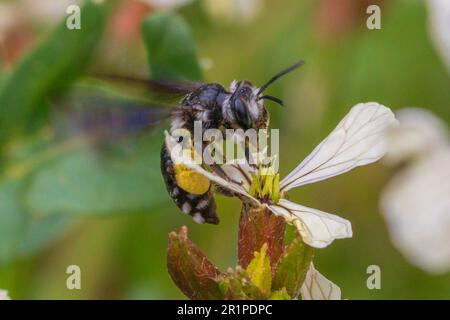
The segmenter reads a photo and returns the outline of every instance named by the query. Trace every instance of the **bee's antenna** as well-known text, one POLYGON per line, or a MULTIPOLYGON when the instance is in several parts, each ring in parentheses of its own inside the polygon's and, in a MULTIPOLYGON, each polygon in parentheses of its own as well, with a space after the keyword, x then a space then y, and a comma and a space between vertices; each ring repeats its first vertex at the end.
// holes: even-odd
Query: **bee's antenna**
POLYGON ((266 99, 274 102, 280 104, 278 105, 284 106, 284 104, 282 100, 276 97, 268 95, 263 95, 258 98, 258 100, 261 99, 266 99))
POLYGON ((271 79, 261 86, 257 94, 257 96, 258 96, 267 89, 268 86, 283 76, 300 67, 305 64, 305 61, 301 60, 291 66, 283 70, 271 78, 271 79))

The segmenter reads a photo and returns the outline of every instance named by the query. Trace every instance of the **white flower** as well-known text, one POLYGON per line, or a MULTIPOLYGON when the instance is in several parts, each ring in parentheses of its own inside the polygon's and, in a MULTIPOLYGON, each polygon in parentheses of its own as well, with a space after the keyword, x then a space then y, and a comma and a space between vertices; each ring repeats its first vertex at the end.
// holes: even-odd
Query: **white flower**
POLYGON ((428 159, 415 163, 396 175, 384 190, 381 201, 381 208, 389 228, 391 239, 396 247, 400 250, 411 263, 431 273, 442 273, 450 270, 450 150, 431 154, 428 159))
POLYGON ((450 1, 446 0, 427 0, 429 15, 429 20, 431 36, 439 52, 450 71, 450 32, 449 34, 450 26, 450 1))
POLYGON ((393 152, 398 159, 409 160, 406 167, 393 178, 384 190, 381 199, 381 210, 386 220, 392 242, 411 263, 430 273, 443 273, 450 270, 450 160, 450 144, 444 128, 442 122, 430 113, 424 110, 416 109, 406 109, 399 113, 400 126, 392 132, 388 156, 393 152), (402 144, 406 145, 399 151, 391 148, 402 144), (414 155, 409 151, 415 150, 414 155), (410 143, 413 147, 407 147, 410 143))
POLYGON ((57 0, 59 1, 51 0, 18 0, 19 8, 24 16, 29 17, 34 20, 40 23, 50 24, 54 24, 59 22, 62 18, 67 16, 67 8, 71 5, 77 5, 81 7, 82 1, 78 0, 57 0))
POLYGON ((341 300, 341 291, 339 287, 329 280, 327 279, 315 269, 313 264, 311 263, 310 267, 307 273, 303 284, 300 291, 301 292, 302 300, 341 300))
POLYGON ((262 0, 203 0, 206 10, 214 21, 229 23, 245 24, 251 22, 258 14, 261 11, 263 3, 262 0))
POLYGON ((172 9, 188 4, 194 0, 138 0, 145 3, 156 9, 164 9, 162 10, 168 9, 172 9))
POLYGON ((0 300, 10 300, 9 295, 8 297, 8 292, 4 290, 1 290, 0 288, 0 300))
POLYGON ((54 24, 67 15, 67 8, 71 5, 80 5, 82 1, 78 0, 17 0, 4 3, 0 3, 0 42, 4 37, 8 31, 19 25, 21 25, 30 20, 34 22, 48 24, 54 24))
POLYGON ((448 145, 448 131, 446 126, 441 120, 425 109, 415 108, 405 108, 396 112, 396 116, 402 125, 395 128, 389 132, 388 146, 388 150, 384 160, 390 164, 395 164, 418 157, 427 156, 429 153, 448 145))
MULTIPOLYGON (((201 2, 211 19, 216 22, 244 24, 252 21, 262 9, 262 0, 202 0, 201 2)), ((138 0, 149 5, 154 8, 162 10, 169 10, 186 5, 194 1, 192 0, 138 0)))
MULTIPOLYGON (((269 189, 273 188, 272 192, 269 192, 270 198, 261 196, 264 192, 255 192, 255 178, 265 181, 259 190, 267 188, 267 177, 259 174, 257 169, 250 166, 236 163, 221 165, 221 174, 209 172, 197 164, 181 159, 172 159, 176 163, 181 161, 188 167, 205 176, 215 183, 236 193, 254 206, 261 206, 266 207, 276 215, 284 217, 287 223, 293 224, 297 229, 305 243, 316 248, 326 247, 336 239, 348 238, 352 236, 352 231, 350 222, 340 217, 295 203, 285 199, 286 193, 293 188, 319 181, 344 173, 356 167, 377 161, 385 154, 385 145, 384 132, 386 128, 396 123, 395 117, 390 109, 376 103, 362 103, 354 106, 351 110, 325 140, 320 143, 306 159, 302 162, 285 178, 278 184, 277 175, 269 178, 269 189)), ((174 150, 176 142, 170 135, 166 133, 166 144, 169 150, 174 150)))

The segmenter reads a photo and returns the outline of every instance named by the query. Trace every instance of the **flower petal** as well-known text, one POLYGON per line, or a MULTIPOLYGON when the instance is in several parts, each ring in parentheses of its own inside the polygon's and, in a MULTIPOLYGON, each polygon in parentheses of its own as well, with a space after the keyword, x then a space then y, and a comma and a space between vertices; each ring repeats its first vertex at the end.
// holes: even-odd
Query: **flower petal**
POLYGON ((435 45, 447 66, 450 71, 450 37, 448 31, 450 27, 450 4, 448 0, 429 0, 425 2, 428 6, 429 16, 429 21, 431 36, 435 44, 435 45))
POLYGON ((245 197, 258 204, 259 204, 259 201, 248 193, 246 186, 235 181, 225 173, 224 177, 219 176, 206 170, 200 165, 193 161, 190 156, 188 156, 186 152, 180 152, 181 148, 177 150, 181 145, 166 131, 165 133, 166 137, 165 141, 169 152, 174 163, 181 163, 190 169, 195 171, 200 174, 204 176, 213 182, 229 190, 245 197))
POLYGON ((280 182, 280 191, 286 191, 299 186, 323 180, 346 172, 356 167, 374 162, 381 158, 386 153, 386 141, 384 132, 386 128, 397 123, 393 113, 390 109, 377 103, 362 103, 353 107, 350 111, 326 139, 322 141, 304 161, 299 165, 285 178, 280 182))
POLYGON ((239 185, 243 187, 244 189, 249 190, 252 182, 252 178, 251 173, 257 171, 247 164, 236 160, 219 166, 212 166, 213 171, 217 173, 218 175, 222 176, 227 180, 234 182, 239 185))
POLYGON ((446 123, 428 110, 420 108, 404 108, 396 111, 396 117, 400 124, 392 130, 388 131, 387 153, 383 159, 386 163, 394 165, 399 164, 405 161, 410 160, 418 156, 428 156, 430 153, 445 147, 449 144, 449 132, 446 123))
POLYGON ((301 295, 303 300, 341 300, 341 292, 340 288, 317 271, 311 262, 310 267, 308 271, 304 282, 301 288, 301 295))
POLYGON ((391 240, 400 252, 413 264, 430 273, 437 274, 442 274, 450 271, 450 185, 450 148, 446 147, 441 150, 437 151, 417 160, 396 175, 383 191, 380 206, 389 230, 391 240))
POLYGON ((339 217, 319 210, 306 207, 281 198, 281 200, 275 205, 268 205, 269 209, 276 215, 284 217, 288 223, 294 224, 297 228, 304 242, 309 245, 316 248, 323 248, 329 245, 336 239, 348 238, 352 237, 352 232, 351 223, 347 220, 339 217))
POLYGON ((164 10, 165 9, 173 9, 177 7, 185 5, 193 1, 191 0, 140 0, 140 1, 145 3, 156 9, 160 9, 164 10))
POLYGON ((1 290, 0 288, 0 300, 10 300, 10 296, 9 298, 8 293, 6 290, 1 290))

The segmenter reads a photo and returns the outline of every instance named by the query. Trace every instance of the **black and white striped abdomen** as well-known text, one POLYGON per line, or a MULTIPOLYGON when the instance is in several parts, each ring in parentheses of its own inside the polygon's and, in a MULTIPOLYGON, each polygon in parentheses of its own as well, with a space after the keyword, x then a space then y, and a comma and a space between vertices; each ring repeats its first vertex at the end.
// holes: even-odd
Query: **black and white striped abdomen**
POLYGON ((176 171, 172 160, 166 146, 163 144, 161 151, 161 171, 169 194, 176 204, 182 211, 184 213, 189 215, 198 223, 205 223, 217 224, 220 222, 216 212, 216 207, 212 185, 209 188, 204 194, 192 194, 186 191, 177 185, 176 176, 176 171))

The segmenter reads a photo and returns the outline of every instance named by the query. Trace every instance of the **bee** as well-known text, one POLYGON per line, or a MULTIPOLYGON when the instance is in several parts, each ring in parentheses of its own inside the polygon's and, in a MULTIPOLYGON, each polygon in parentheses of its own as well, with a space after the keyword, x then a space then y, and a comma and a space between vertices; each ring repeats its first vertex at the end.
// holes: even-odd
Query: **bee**
MULTIPOLYGON (((103 106, 103 112, 96 113, 94 120, 92 116, 84 116, 78 123, 82 123, 82 131, 91 130, 93 126, 98 136, 111 136, 109 129, 114 127, 114 133, 132 130, 138 130, 162 121, 167 117, 170 119, 170 132, 179 129, 187 129, 193 136, 195 121, 202 121, 202 136, 205 130, 214 128, 219 130, 234 129, 267 129, 269 121, 269 113, 264 101, 269 100, 283 106, 282 100, 273 96, 264 94, 265 90, 279 78, 303 65, 305 61, 299 61, 278 73, 260 87, 255 86, 249 81, 245 80, 232 82, 228 89, 220 84, 195 82, 181 83, 137 79, 120 76, 101 76, 105 80, 124 83, 147 90, 181 97, 181 102, 177 105, 152 104, 147 102, 134 102, 126 108, 116 108, 122 102, 111 99, 93 99, 95 104, 103 106)), ((192 217, 195 222, 215 224, 219 223, 214 196, 216 191, 226 194, 204 177, 184 167, 174 163, 164 142, 161 149, 161 172, 169 195, 182 212, 192 217)))
MULTIPOLYGON (((185 96, 179 107, 173 110, 171 118, 171 131, 178 129, 187 129, 193 134, 195 121, 202 121, 202 130, 213 128, 220 129, 241 129, 245 130, 252 129, 267 129, 269 121, 269 113, 264 103, 265 98, 283 105, 282 101, 275 97, 263 94, 269 85, 284 75, 301 66, 304 62, 300 61, 278 73, 261 87, 257 87, 247 80, 233 81, 228 90, 220 84, 213 83, 202 85, 185 96)), ((216 224, 220 222, 216 212, 216 206, 214 198, 214 186, 205 178, 185 168, 180 169, 175 166, 164 143, 161 152, 161 169, 168 192, 177 205, 184 213, 190 215, 198 223, 207 223, 216 224)))

